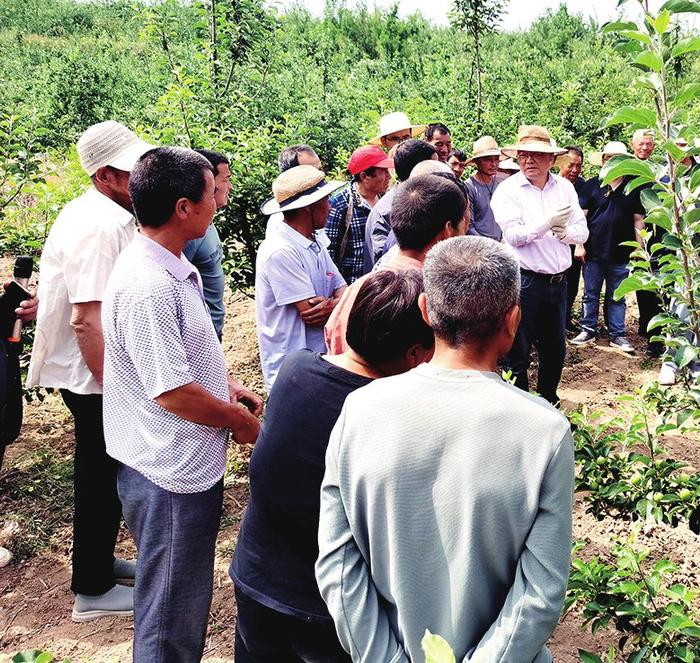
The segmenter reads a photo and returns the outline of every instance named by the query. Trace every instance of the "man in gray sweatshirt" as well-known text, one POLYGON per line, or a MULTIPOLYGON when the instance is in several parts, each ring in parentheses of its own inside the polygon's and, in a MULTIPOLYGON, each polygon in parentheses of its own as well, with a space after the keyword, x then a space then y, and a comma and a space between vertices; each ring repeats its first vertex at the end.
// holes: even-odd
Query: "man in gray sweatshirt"
POLYGON ((342 643, 356 663, 404 663, 423 660, 420 643, 426 629, 444 637, 454 649, 457 660, 490 663, 550 662, 552 657, 544 645, 556 625, 563 602, 569 569, 573 483, 573 444, 568 421, 545 400, 504 383, 497 372, 497 360, 510 349, 520 320, 518 263, 505 246, 483 237, 460 237, 442 241, 428 253, 424 266, 425 294, 420 296, 421 310, 437 336, 434 359, 403 375, 379 380, 349 395, 329 441, 322 489, 316 577, 342 643))

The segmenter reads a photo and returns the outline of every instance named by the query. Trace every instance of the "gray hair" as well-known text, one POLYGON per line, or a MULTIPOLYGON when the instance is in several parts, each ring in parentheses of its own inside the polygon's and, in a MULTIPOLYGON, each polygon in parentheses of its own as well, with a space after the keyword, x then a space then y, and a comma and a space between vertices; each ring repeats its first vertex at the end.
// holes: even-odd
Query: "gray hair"
POLYGON ((435 335, 453 348, 469 344, 482 345, 497 334, 508 311, 519 302, 520 284, 518 263, 511 250, 490 238, 474 236, 462 236, 438 242, 428 253, 424 263, 424 284, 427 301, 428 316, 435 335))

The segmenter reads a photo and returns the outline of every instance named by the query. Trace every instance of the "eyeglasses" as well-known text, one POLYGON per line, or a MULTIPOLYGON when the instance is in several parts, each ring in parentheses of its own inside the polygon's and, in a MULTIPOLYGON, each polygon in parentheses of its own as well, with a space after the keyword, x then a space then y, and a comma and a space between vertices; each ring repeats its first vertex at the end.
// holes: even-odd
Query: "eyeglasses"
POLYGON ((384 141, 387 143, 396 144, 403 142, 411 138, 410 133, 405 135, 384 137, 384 141))
POLYGON ((517 161, 527 162, 528 158, 534 161, 540 161, 545 159, 551 157, 551 155, 547 153, 533 152, 517 152, 517 161))

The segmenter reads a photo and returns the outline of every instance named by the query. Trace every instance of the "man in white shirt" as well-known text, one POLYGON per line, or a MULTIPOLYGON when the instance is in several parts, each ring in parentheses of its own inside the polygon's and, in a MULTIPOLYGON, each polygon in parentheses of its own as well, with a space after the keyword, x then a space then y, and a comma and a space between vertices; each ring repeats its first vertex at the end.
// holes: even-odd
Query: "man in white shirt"
POLYGON ((152 148, 119 122, 107 121, 92 126, 78 139, 77 150, 83 167, 92 180, 92 185, 84 194, 67 204, 53 225, 42 253, 39 277, 37 327, 27 380, 28 387, 39 385, 58 389, 75 422, 74 506, 72 574, 71 588, 76 596, 72 617, 76 621, 87 621, 98 617, 133 614, 133 589, 116 583, 134 584, 134 563, 114 559, 114 549, 121 520, 121 508, 116 485, 117 463, 106 454, 102 418, 102 383, 104 346, 100 316, 104 289, 118 255, 130 243, 136 228, 127 186, 131 170, 139 156, 152 148))
POLYGON ((305 348, 318 352, 326 352, 323 328, 346 285, 338 269, 333 263, 327 249, 318 241, 315 231, 324 228, 330 208, 328 195, 342 186, 342 182, 326 182, 323 172, 310 165, 300 165, 279 174, 272 187, 274 196, 260 208, 264 214, 283 213, 284 220, 260 246, 256 262, 256 319, 263 375, 267 389, 270 389, 285 357, 292 352, 305 348))

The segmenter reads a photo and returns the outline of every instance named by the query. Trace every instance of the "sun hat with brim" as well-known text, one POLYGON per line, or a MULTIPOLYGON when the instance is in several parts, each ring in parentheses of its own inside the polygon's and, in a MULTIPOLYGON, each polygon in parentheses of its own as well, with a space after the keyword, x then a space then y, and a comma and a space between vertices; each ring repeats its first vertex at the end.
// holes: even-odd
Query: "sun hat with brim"
POLYGON ((536 125, 523 125, 518 128, 517 141, 515 144, 504 147, 501 151, 505 156, 516 159, 519 151, 544 153, 558 156, 567 154, 567 149, 557 146, 546 128, 536 125))
POLYGON ((519 166, 513 159, 507 158, 499 162, 499 170, 506 170, 516 172, 520 170, 519 166))
POLYGON ((489 136, 483 136, 473 143, 473 152, 466 162, 467 166, 473 164, 475 159, 493 156, 498 156, 502 159, 506 158, 501 154, 501 149, 493 137, 489 136))
POLYGON ((625 155, 630 156, 625 144, 621 142, 613 141, 606 144, 601 152, 594 152, 589 155, 589 159, 590 163, 596 166, 603 166, 603 156, 612 156, 625 155))
POLYGON ((264 215, 304 208, 320 200, 346 184, 340 181, 326 181, 324 173, 310 165, 301 165, 289 169, 280 174, 272 184, 273 197, 261 205, 261 211, 264 215))
POLYGON ((108 166, 127 172, 131 172, 139 158, 146 152, 156 147, 142 140, 133 132, 121 123, 111 120, 92 125, 82 134, 77 143, 77 151, 82 166, 89 176, 94 175, 99 168, 108 166))
POLYGON ((415 137, 427 129, 427 124, 416 125, 412 125, 407 115, 402 112, 395 112, 381 117, 379 123, 379 135, 369 141, 371 145, 381 145, 381 138, 385 136, 402 130, 409 129, 411 133, 411 137, 415 137))
POLYGON ((387 168, 394 168, 393 160, 380 148, 372 145, 359 148, 353 152, 349 160, 347 167, 350 173, 354 176, 372 167, 387 168))

